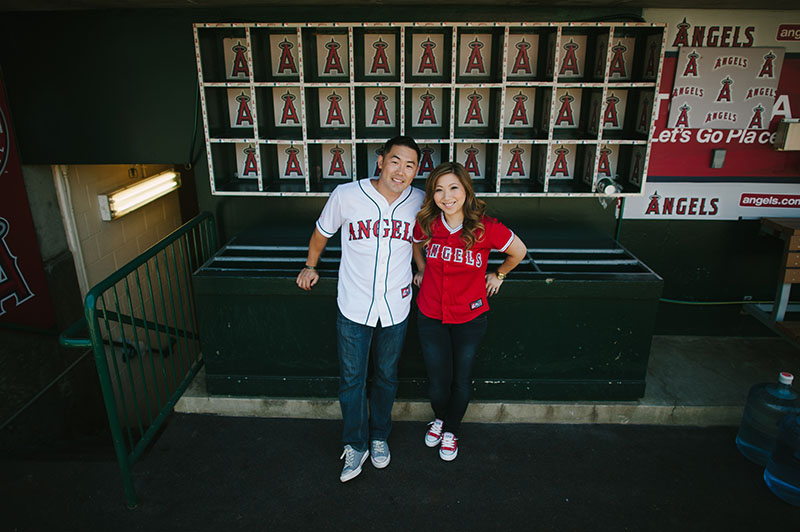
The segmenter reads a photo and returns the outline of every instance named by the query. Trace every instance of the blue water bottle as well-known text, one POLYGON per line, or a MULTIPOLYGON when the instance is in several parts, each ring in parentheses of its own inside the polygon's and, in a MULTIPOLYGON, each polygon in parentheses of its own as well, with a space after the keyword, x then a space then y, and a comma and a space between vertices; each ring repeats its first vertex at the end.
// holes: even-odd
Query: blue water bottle
POLYGON ((780 425, 775 445, 769 456, 764 474, 764 480, 771 491, 781 499, 795 506, 800 506, 800 414, 791 414, 784 417, 780 425))
POLYGON ((764 383, 753 386, 749 392, 736 442, 738 448, 745 457, 759 465, 765 465, 770 452, 773 448, 781 420, 788 414, 800 414, 800 396, 791 387, 794 376, 787 372, 781 372, 777 383, 764 383))

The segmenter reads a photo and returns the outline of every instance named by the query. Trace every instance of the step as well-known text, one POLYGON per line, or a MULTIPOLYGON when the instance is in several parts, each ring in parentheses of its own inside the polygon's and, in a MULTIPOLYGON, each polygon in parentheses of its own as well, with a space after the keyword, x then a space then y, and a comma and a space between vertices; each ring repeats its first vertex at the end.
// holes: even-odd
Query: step
MULTIPOLYGON (((573 424, 586 423, 684 425, 706 426, 719 425, 738 425, 742 415, 743 405, 680 405, 654 402, 645 399, 637 401, 607 402, 580 401, 576 402, 554 402, 544 401, 510 402, 475 401, 470 404, 464 422, 502 423, 560 423, 573 424)), ((202 369, 174 408, 176 412, 191 414, 205 414, 240 417, 340 419, 342 415, 336 398, 281 398, 214 396, 208 394, 205 389, 205 375, 202 369)), ((426 401, 397 400, 394 405, 392 417, 398 421, 430 421, 432 414, 430 404, 426 401)))

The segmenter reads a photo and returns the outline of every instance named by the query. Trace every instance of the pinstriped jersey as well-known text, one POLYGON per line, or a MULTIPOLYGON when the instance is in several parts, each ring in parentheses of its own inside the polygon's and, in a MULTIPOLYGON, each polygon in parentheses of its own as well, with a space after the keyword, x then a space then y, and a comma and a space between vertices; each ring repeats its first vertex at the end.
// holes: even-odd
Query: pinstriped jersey
POLYGON ((412 297, 411 282, 412 239, 416 216, 425 193, 410 186, 391 204, 374 186, 369 178, 336 186, 315 225, 325 237, 330 238, 340 229, 342 253, 337 290, 337 302, 339 309, 346 318, 363 325, 376 326, 379 319, 382 326, 391 326, 402 322, 408 316, 412 297))

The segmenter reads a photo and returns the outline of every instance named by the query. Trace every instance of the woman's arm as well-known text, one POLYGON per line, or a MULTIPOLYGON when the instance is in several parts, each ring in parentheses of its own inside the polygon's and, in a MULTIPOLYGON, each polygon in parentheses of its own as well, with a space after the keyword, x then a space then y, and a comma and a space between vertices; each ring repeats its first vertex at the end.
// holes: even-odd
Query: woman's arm
POLYGON ((504 261, 498 268, 496 272, 490 272, 486 274, 486 287, 488 296, 492 296, 498 292, 503 282, 503 280, 498 277, 497 273, 501 273, 504 276, 514 269, 527 255, 527 249, 525 245, 518 236, 515 235, 514 239, 509 247, 505 250, 506 256, 504 261))
POLYGON ((414 276, 413 282, 417 288, 421 286, 422 279, 426 264, 423 248, 424 242, 413 243, 412 254, 413 252, 413 259, 417 267, 417 271, 414 276))

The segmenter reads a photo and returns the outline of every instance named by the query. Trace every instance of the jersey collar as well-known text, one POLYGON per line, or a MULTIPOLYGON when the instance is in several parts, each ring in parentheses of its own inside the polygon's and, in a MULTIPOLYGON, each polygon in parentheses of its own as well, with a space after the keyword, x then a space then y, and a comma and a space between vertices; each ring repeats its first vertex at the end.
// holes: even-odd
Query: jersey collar
POLYGON ((451 228, 447 223, 443 212, 440 212, 441 223, 442 223, 445 229, 449 231, 450 234, 453 234, 461 230, 463 226, 463 222, 456 227, 457 228, 451 228))
POLYGON ((391 204, 375 187, 371 178, 357 180, 362 191, 369 197, 376 201, 380 201, 384 205, 391 207, 403 202, 409 197, 412 192, 412 186, 407 187, 391 204))

